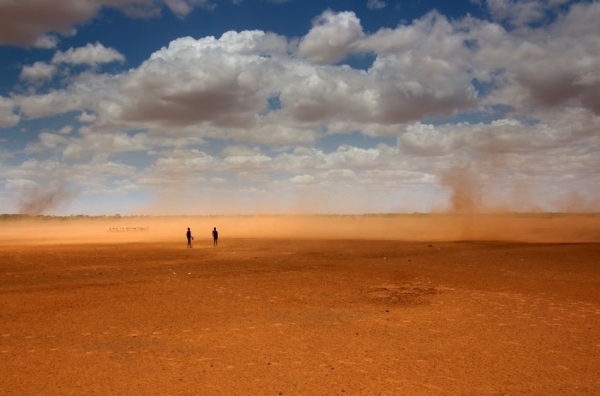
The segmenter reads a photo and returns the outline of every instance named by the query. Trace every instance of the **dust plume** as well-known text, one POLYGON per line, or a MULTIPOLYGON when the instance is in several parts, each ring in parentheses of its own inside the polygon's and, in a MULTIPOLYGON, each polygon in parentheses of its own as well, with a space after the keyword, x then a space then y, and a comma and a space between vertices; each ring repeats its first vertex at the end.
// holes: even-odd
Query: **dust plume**
POLYGON ((19 213, 35 216, 44 214, 58 207, 71 201, 76 195, 76 193, 68 188, 65 184, 59 184, 48 188, 44 188, 37 186, 28 190, 24 197, 21 200, 19 206, 19 213))
POLYGON ((443 212, 450 214, 444 220, 447 226, 453 227, 456 231, 456 239, 465 240, 503 240, 513 238, 519 240, 530 240, 534 239, 527 231, 512 226, 525 220, 515 217, 515 213, 531 213, 531 208, 538 208, 532 204, 533 198, 527 187, 521 184, 511 185, 501 182, 502 178, 492 172, 482 172, 488 179, 484 178, 475 170, 483 166, 482 164, 472 165, 451 168, 441 176, 441 185, 450 191, 449 208, 443 212), (504 222, 503 229, 498 228, 504 222), (505 230, 512 230, 505 235, 505 230))
POLYGON ((600 212, 600 199, 587 199, 583 197, 580 193, 573 191, 566 196, 560 199, 556 200, 554 204, 560 211, 576 213, 596 213, 600 212))
POLYGON ((469 167, 464 166, 451 169, 442 175, 441 180, 441 185, 451 191, 450 204, 450 212, 457 213, 473 213, 482 210, 482 186, 481 182, 477 180, 469 167))

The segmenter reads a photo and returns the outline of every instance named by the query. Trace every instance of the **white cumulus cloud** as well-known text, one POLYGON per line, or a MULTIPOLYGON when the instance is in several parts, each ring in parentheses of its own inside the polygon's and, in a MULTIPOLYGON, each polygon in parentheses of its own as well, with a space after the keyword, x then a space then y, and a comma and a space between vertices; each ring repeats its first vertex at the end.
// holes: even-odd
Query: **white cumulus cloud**
POLYGON ((92 66, 100 64, 115 62, 121 62, 125 61, 125 57, 120 53, 113 49, 104 47, 101 43, 96 42, 95 44, 88 43, 86 46, 77 48, 71 48, 65 52, 59 51, 56 53, 52 59, 52 63, 57 64, 62 63, 75 64, 73 65, 86 64, 92 66))

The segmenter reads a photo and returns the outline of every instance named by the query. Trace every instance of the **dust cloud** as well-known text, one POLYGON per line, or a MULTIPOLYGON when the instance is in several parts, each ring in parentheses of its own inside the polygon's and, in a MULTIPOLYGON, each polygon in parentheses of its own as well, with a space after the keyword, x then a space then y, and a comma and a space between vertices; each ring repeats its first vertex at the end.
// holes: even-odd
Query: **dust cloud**
MULTIPOLYGON (((536 243, 580 243, 600 241, 600 214, 578 210, 583 207, 594 209, 580 196, 574 193, 558 204, 579 211, 575 213, 547 213, 537 209, 526 185, 518 185, 495 202, 489 198, 490 184, 497 183, 488 174, 483 178, 474 165, 452 168, 441 177, 441 184, 450 191, 449 208, 428 214, 335 215, 297 214, 304 209, 311 208, 315 203, 309 199, 299 200, 296 214, 271 215, 263 208, 254 215, 201 215, 179 216, 169 214, 164 216, 101 216, 97 217, 79 216, 64 217, 34 216, 45 212, 71 198, 73 194, 63 186, 43 192, 39 190, 23 203, 22 212, 33 216, 3 217, 0 222, 0 244, 31 244, 124 243, 180 243, 185 248, 187 227, 191 228, 197 246, 211 246, 211 232, 214 226, 219 230, 223 246, 228 239, 242 238, 281 239, 320 239, 424 241, 498 241, 536 243), (517 207, 523 212, 514 212, 517 207)), ((153 210, 162 207, 176 208, 181 211, 202 208, 203 212, 227 208, 235 210, 236 197, 211 200, 207 198, 180 200, 175 196, 166 201, 154 201, 153 210)), ((270 213, 278 209, 274 201, 270 213)))
POLYGON ((29 189, 25 195, 21 199, 19 206, 19 213, 35 216, 46 214, 56 208, 71 201, 77 195, 64 184, 58 184, 58 185, 45 188, 37 186, 35 188, 29 189))
POLYGON ((565 212, 590 213, 600 213, 600 199, 596 199, 588 200, 583 197, 577 192, 572 192, 564 197, 555 201, 555 206, 559 208, 560 210, 565 212))
POLYGON ((237 216, 122 217, 76 218, 29 217, 2 221, 0 229, 0 244, 157 243, 180 243, 184 248, 186 243, 185 232, 190 227, 198 247, 211 246, 211 230, 216 226, 220 233, 221 246, 226 246, 228 239, 243 238, 282 239, 320 239, 424 241, 502 241, 536 243, 576 243, 600 241, 600 214, 482 214, 475 216, 459 214, 404 214, 392 215, 331 216, 325 215, 237 216))
POLYGON ((442 175, 441 180, 441 185, 451 191, 449 212, 464 213, 474 213, 482 210, 482 182, 476 179, 472 171, 467 167, 458 167, 450 170, 442 175))

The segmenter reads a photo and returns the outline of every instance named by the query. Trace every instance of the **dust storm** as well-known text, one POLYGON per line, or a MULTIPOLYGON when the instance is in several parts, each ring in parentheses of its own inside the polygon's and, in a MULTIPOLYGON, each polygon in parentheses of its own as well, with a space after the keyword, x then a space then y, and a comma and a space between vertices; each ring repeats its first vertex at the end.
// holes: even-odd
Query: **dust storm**
POLYGON ((441 213, 437 214, 405 214, 345 216, 340 215, 206 216, 178 216, 170 217, 148 216, 101 217, 93 218, 77 217, 21 216, 6 218, 1 222, 0 240, 2 244, 53 244, 147 242, 176 242, 185 240, 185 231, 189 226, 197 240, 210 239, 212 227, 218 227, 222 240, 238 238, 274 239, 323 239, 423 241, 502 241, 540 243, 600 242, 600 214, 549 214, 545 213, 525 214, 510 214, 441 213), (120 231, 128 228, 133 231, 120 231))

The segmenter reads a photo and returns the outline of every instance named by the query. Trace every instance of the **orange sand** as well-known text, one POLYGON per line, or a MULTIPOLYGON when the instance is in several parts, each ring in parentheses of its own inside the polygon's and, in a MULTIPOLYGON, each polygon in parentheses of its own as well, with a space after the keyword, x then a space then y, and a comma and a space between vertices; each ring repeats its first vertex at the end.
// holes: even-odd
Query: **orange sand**
POLYGON ((600 229, 597 216, 439 216, 158 218, 16 222, 2 222, 0 233, 0 395, 459 395, 600 395, 600 229), (196 239, 193 249, 185 249, 185 228, 191 227, 196 239), (109 227, 150 227, 149 231, 109 232, 109 227), (209 233, 215 225, 221 232, 219 247, 213 247, 209 233))

